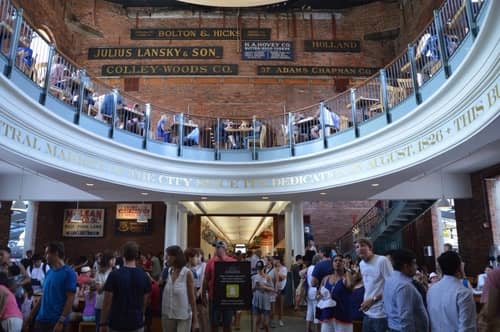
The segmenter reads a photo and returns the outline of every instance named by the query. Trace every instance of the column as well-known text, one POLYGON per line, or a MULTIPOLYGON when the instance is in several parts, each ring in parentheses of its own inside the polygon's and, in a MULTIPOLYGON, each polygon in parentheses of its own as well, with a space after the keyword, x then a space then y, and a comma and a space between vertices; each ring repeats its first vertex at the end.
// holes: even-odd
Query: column
POLYGON ((441 211, 439 209, 436 204, 431 208, 432 224, 433 237, 434 253, 435 258, 439 257, 442 252, 444 248, 443 229, 443 224, 441 215, 441 211))
POLYGON ((0 201, 1 206, 0 209, 0 246, 7 246, 9 239, 10 233, 11 213, 11 209, 12 201, 0 201))
POLYGON ((292 202, 287 205, 285 212, 285 264, 290 267, 294 260, 294 256, 298 254, 304 254, 304 233, 303 210, 303 206, 302 202, 292 202))
POLYGON ((178 245, 178 205, 176 201, 165 201, 166 209, 165 227, 164 244, 164 248, 173 245, 178 245))
POLYGON ((492 198, 490 201, 491 206, 490 209, 494 213, 490 213, 491 219, 491 226, 493 237, 493 243, 496 248, 497 254, 500 254, 500 180, 496 179, 491 185, 492 191, 492 198))
POLYGON ((285 255, 284 259, 285 265, 289 267, 293 261, 292 256, 292 248, 294 247, 293 243, 294 239, 293 232, 293 226, 292 209, 293 211, 291 204, 289 204, 285 209, 285 255))
POLYGON ((35 251, 36 245, 37 219, 38 221, 38 202, 30 201, 29 200, 25 223, 25 229, 24 248, 24 252, 31 250, 35 251))
POLYGON ((188 212, 186 208, 182 205, 178 205, 178 244, 182 249, 186 249, 187 247, 187 237, 188 223, 188 212))

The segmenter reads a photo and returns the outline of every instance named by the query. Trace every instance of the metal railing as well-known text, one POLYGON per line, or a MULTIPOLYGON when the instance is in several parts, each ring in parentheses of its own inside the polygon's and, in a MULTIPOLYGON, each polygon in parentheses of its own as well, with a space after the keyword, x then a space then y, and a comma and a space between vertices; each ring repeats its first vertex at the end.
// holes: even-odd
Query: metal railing
POLYGON ((358 86, 313 105, 289 113, 284 106, 275 113, 260 117, 222 117, 193 115, 193 109, 188 105, 187 110, 168 110, 161 107, 153 106, 119 91, 119 87, 113 87, 88 77, 85 71, 64 54, 57 50, 24 18, 22 9, 15 8, 9 0, 0 0, 0 54, 6 56, 8 61, 3 74, 9 77, 14 66, 41 89, 40 102, 45 105, 47 94, 57 98, 75 111, 75 123, 79 123, 81 113, 110 125, 110 138, 116 128, 144 138, 143 148, 147 148, 147 139, 177 145, 181 157, 183 146, 192 146, 215 150, 214 160, 220 151, 238 149, 253 151, 255 157, 257 149, 287 147, 293 157, 295 144, 324 140, 324 147, 328 149, 327 138, 335 133, 352 128, 358 138, 360 124, 373 118, 384 115, 388 124, 392 121, 390 110, 409 98, 415 97, 417 104, 421 103, 420 87, 444 67, 446 78, 451 74, 448 61, 469 32, 477 33, 476 19, 485 1, 459 0, 446 0, 440 8, 434 11, 434 18, 407 49, 377 74, 369 78, 358 86))

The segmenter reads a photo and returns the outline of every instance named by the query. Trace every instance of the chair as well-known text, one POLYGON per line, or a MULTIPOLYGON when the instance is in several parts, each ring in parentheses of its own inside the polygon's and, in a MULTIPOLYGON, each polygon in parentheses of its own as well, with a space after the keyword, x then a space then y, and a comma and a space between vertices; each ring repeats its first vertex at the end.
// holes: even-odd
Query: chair
POLYGON ((265 140, 266 134, 266 126, 264 125, 261 126, 260 134, 258 139, 253 137, 247 139, 247 146, 248 150, 250 147, 250 143, 253 143, 254 145, 258 143, 261 149, 262 148, 263 148, 265 140))
POLYGON ((341 115, 340 116, 340 130, 343 130, 349 128, 349 118, 347 116, 341 115))
POLYGON ((413 83, 412 79, 408 78, 398 78, 397 81, 398 87, 402 90, 400 90, 402 95, 401 96, 403 100, 405 98, 412 93, 413 89, 413 83))

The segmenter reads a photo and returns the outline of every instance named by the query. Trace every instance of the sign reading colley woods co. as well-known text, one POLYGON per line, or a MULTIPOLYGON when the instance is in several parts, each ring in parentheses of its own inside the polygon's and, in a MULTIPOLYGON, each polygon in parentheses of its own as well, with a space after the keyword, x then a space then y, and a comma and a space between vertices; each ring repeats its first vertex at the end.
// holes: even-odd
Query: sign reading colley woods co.
POLYGON ((199 47, 172 47, 107 47, 89 48, 88 53, 88 59, 92 60, 105 59, 222 59, 223 55, 223 48, 218 46, 208 47, 201 46, 199 47))
POLYGON ((356 40, 304 40, 304 51, 309 52, 361 52, 361 45, 360 41, 356 40))
POLYGON ((134 40, 236 40, 240 39, 245 40, 271 40, 271 29, 247 28, 241 29, 233 28, 163 28, 159 29, 131 29, 131 39, 134 40))
POLYGON ((242 262, 215 262, 215 296, 214 300, 216 306, 222 309, 238 310, 245 309, 250 309, 252 298, 252 292, 251 271, 250 262, 246 261, 242 262))
POLYGON ((289 41, 263 41, 254 40, 250 41, 242 41, 242 60, 269 60, 292 61, 294 60, 293 47, 293 43, 289 41))
POLYGON ((120 65, 116 64, 114 65, 106 65, 102 66, 102 76, 166 76, 189 75, 238 75, 238 64, 160 64, 150 65, 134 64, 120 65))
POLYGON ((370 76, 378 72, 379 68, 359 67, 343 67, 321 66, 268 66, 265 65, 257 67, 257 75, 294 76, 366 76, 370 76))

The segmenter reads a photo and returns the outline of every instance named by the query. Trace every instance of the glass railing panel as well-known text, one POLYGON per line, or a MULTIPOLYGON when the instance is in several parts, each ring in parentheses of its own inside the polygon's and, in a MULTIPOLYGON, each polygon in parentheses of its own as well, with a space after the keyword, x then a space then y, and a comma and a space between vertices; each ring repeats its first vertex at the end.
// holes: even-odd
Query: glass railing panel
POLYGON ((485 4, 488 0, 472 0, 472 8, 474 17, 477 17, 479 13, 484 6, 485 4))
POLYGON ((10 0, 0 0, 0 51, 3 55, 8 56, 10 51, 11 39, 13 35, 15 23, 15 16, 16 10, 12 4, 10 0))
POLYGON ((339 118, 338 127, 330 128, 329 133, 327 130, 327 135, 336 131, 341 131, 349 128, 353 126, 352 118, 352 114, 350 106, 351 104, 350 90, 347 90, 336 96, 330 99, 324 100, 324 106, 333 114, 339 118))
POLYGON ((439 18, 443 27, 443 35, 445 44, 445 48, 448 53, 448 57, 452 55, 468 33, 470 29, 467 18, 466 3, 464 0, 449 0, 443 4, 439 12, 439 18))
MULTIPOLYGON (((80 85, 82 82, 81 72, 78 66, 62 53, 56 50, 53 57, 49 75, 49 93, 63 102, 75 108, 78 106, 78 102, 80 85)), ((89 90, 85 94, 89 94, 93 91, 89 90)))
POLYGON ((146 124, 145 111, 146 108, 143 102, 130 96, 125 95, 121 95, 117 101, 115 124, 115 128, 121 129, 137 135, 143 136, 145 133, 146 124))
MULTIPOLYGON (((191 115, 185 115, 183 125, 183 144, 186 146, 194 146, 202 148, 215 148, 217 136, 217 119, 191 115)), ((178 121, 172 128, 172 132, 174 139, 180 135, 180 122, 178 121)))
POLYGON ((387 92, 389 108, 393 108, 411 95, 414 91, 413 81, 411 77, 411 73, 408 53, 405 51, 402 55, 398 57, 385 68, 386 72, 387 92))
POLYGON ((417 75, 417 81, 420 86, 429 80, 441 67, 441 57, 438 40, 437 30, 434 22, 432 22, 416 40, 416 44, 415 59, 417 75))
MULTIPOLYGON (((110 124, 112 123, 114 102, 114 96, 113 98, 112 88, 96 80, 92 80, 86 89, 88 93, 82 112, 95 119, 110 124)), ((119 101, 119 95, 116 100, 119 101)))
POLYGON ((43 87, 47 71, 47 66, 49 55, 50 46, 48 41, 36 31, 30 23, 26 21, 23 21, 21 27, 20 36, 18 44, 15 65, 21 71, 34 82, 41 87, 43 87))
POLYGON ((293 129, 293 139, 295 144, 318 139, 322 137, 321 122, 321 109, 320 104, 315 104, 310 106, 309 106, 293 112, 293 119, 292 123, 293 129))
POLYGON ((263 119, 256 118, 256 122, 261 122, 261 126, 259 129, 257 125, 255 139, 251 140, 251 143, 256 145, 257 148, 275 147, 284 146, 288 146, 290 143, 289 127, 288 118, 288 113, 284 113, 271 116, 271 115, 263 119))
MULTIPOLYGON (((370 78, 366 81, 360 86, 356 88, 356 100, 355 98, 357 113, 359 114, 359 118, 361 122, 367 120, 384 112, 380 80, 380 78, 378 75, 370 78)), ((348 104, 348 108, 351 108, 351 104, 348 104)))
POLYGON ((178 113, 172 110, 168 110, 152 105, 149 123, 149 139, 165 143, 169 143, 176 144, 178 139, 179 138, 173 136, 173 131, 178 129, 175 126, 175 121, 179 119, 178 113))

